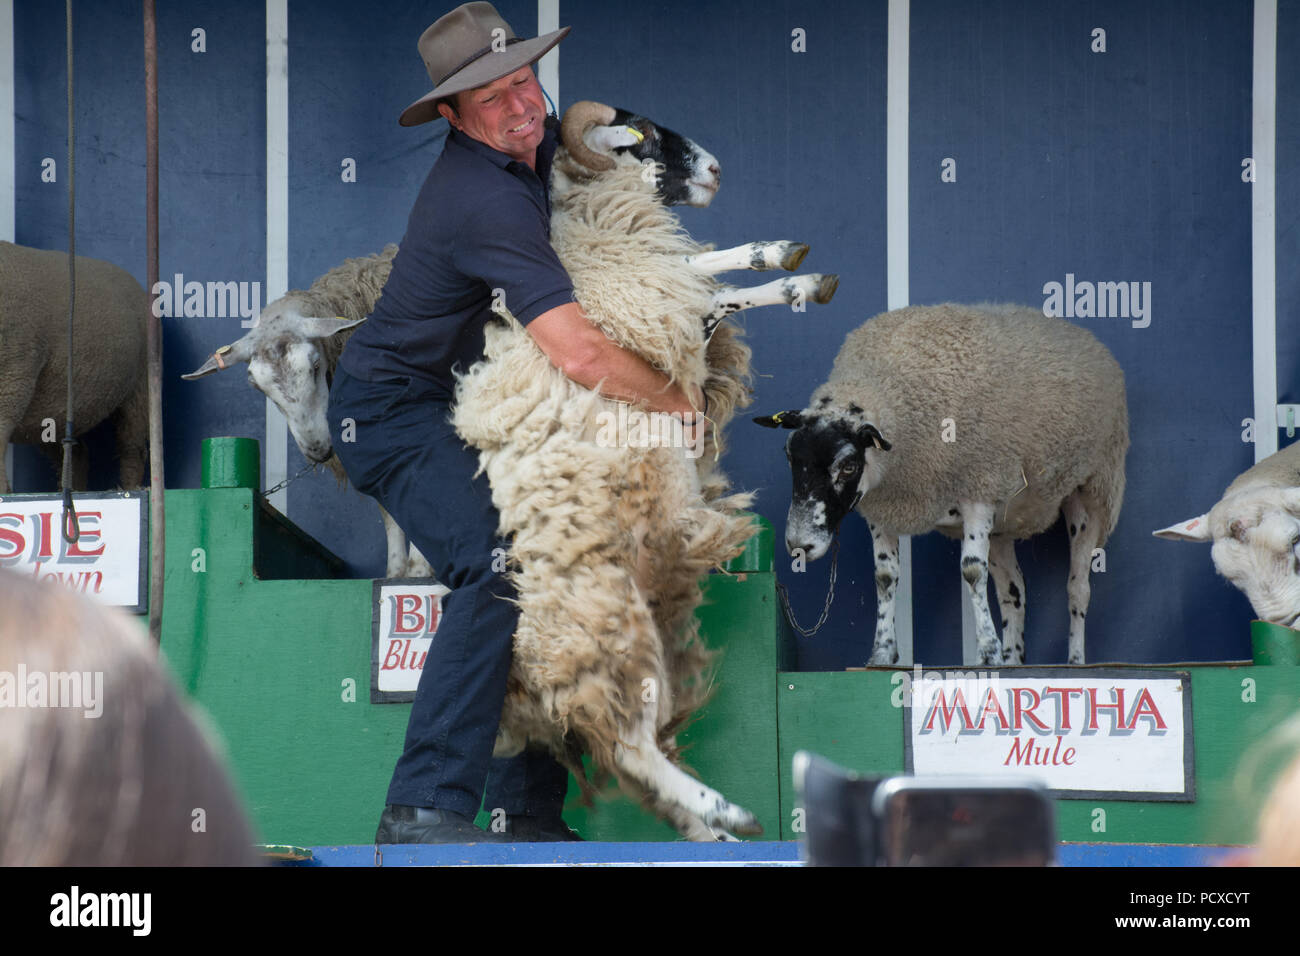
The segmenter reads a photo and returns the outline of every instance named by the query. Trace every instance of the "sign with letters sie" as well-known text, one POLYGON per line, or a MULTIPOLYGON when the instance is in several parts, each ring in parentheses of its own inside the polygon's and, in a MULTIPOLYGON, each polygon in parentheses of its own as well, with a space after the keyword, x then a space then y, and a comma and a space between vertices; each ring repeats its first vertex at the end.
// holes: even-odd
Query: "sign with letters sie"
POLYGON ((61 495, 9 495, 0 497, 0 563, 6 570, 64 586, 109 605, 116 605, 135 613, 144 613, 147 607, 147 518, 144 507, 146 491, 106 493, 73 493, 73 505, 78 518, 79 538, 69 543, 63 536, 64 509, 61 495))

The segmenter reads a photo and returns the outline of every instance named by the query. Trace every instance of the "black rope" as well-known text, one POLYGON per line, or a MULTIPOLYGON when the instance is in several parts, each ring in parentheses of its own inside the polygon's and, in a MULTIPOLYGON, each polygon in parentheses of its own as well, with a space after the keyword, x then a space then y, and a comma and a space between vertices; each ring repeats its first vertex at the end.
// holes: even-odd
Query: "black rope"
POLYGON ((74 432, 73 411, 73 342, 75 307, 75 129, 73 73, 73 29, 72 0, 66 0, 68 133, 68 176, 69 284, 66 385, 66 418, 63 445, 63 460, 62 477, 64 518, 62 524, 62 532, 65 542, 74 543, 79 539, 79 524, 72 497, 74 432))

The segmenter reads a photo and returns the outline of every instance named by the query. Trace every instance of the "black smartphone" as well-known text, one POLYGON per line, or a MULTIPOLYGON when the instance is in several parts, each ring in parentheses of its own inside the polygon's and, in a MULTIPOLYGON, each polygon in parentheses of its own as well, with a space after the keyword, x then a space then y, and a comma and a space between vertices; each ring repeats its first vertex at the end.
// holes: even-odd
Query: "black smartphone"
POLYGON ((872 804, 879 864, 887 866, 1054 866, 1057 840, 1054 805, 1047 789, 1036 781, 978 777, 930 776, 926 777, 894 777, 881 782, 874 790, 872 804))

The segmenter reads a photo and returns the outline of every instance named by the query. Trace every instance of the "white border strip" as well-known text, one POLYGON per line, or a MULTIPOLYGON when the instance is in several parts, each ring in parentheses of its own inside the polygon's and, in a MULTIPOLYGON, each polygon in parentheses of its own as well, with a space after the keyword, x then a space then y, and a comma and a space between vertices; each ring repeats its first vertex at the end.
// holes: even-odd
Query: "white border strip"
MULTIPOLYGON (((910 45, 910 0, 889 0, 887 34, 886 197, 887 237, 887 308, 892 310, 908 305, 910 300, 908 171, 909 153, 910 45)), ((910 536, 901 536, 899 543, 900 578, 896 591, 895 629, 900 666, 913 664, 912 575, 911 546, 910 536)))
POLYGON ((1277 412, 1275 199, 1275 153, 1277 0, 1255 0, 1252 109, 1252 152, 1255 165, 1255 181, 1252 186, 1252 336, 1255 457, 1257 462, 1278 451, 1277 412))
MULTIPOLYGON (((13 0, 0 0, 0 239, 13 242, 16 237, 16 171, 15 58, 13 0)), ((7 445, 3 465, 11 489, 13 478, 13 445, 7 445)))
MULTIPOLYGON (((267 233, 266 241, 267 277, 264 299, 268 304, 288 292, 288 191, 289 169, 288 144, 288 0, 266 0, 266 29, 267 63, 266 91, 267 233)), ((287 477, 287 421, 274 403, 266 399, 265 466, 264 487, 272 487, 287 477)), ((280 490, 267 499, 273 506, 287 515, 287 490, 280 490)))
MULTIPOLYGON (((554 101, 557 111, 562 111, 559 88, 559 46, 557 45, 539 61, 538 78, 541 85, 554 101)), ((558 30, 560 26, 559 0, 537 0, 538 36, 558 30)))

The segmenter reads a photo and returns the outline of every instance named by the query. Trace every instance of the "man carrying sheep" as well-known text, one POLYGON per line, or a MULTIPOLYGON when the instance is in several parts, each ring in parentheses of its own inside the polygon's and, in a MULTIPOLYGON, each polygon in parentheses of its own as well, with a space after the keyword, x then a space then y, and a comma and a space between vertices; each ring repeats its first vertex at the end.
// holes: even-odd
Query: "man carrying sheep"
POLYGON ((388 280, 375 310, 346 344, 330 394, 329 423, 334 446, 356 488, 377 498, 429 559, 439 580, 453 589, 425 664, 376 838, 377 843, 500 842, 577 839, 560 818, 568 774, 549 754, 531 750, 507 761, 491 762, 518 613, 500 559, 508 545, 497 537, 498 518, 486 475, 477 475, 477 451, 464 445, 448 422, 455 375, 483 357, 484 331, 499 296, 554 365, 575 381, 609 396, 694 420, 703 395, 688 395, 637 356, 621 349, 590 323, 573 297, 573 287, 549 242, 549 176, 558 138, 531 65, 568 34, 568 27, 534 39, 519 39, 489 3, 476 1, 457 8, 426 29, 417 46, 435 87, 403 112, 399 122, 408 127, 444 117, 453 128, 416 201, 388 280), (506 813, 505 833, 488 833, 473 825, 486 786, 488 807, 506 813))

